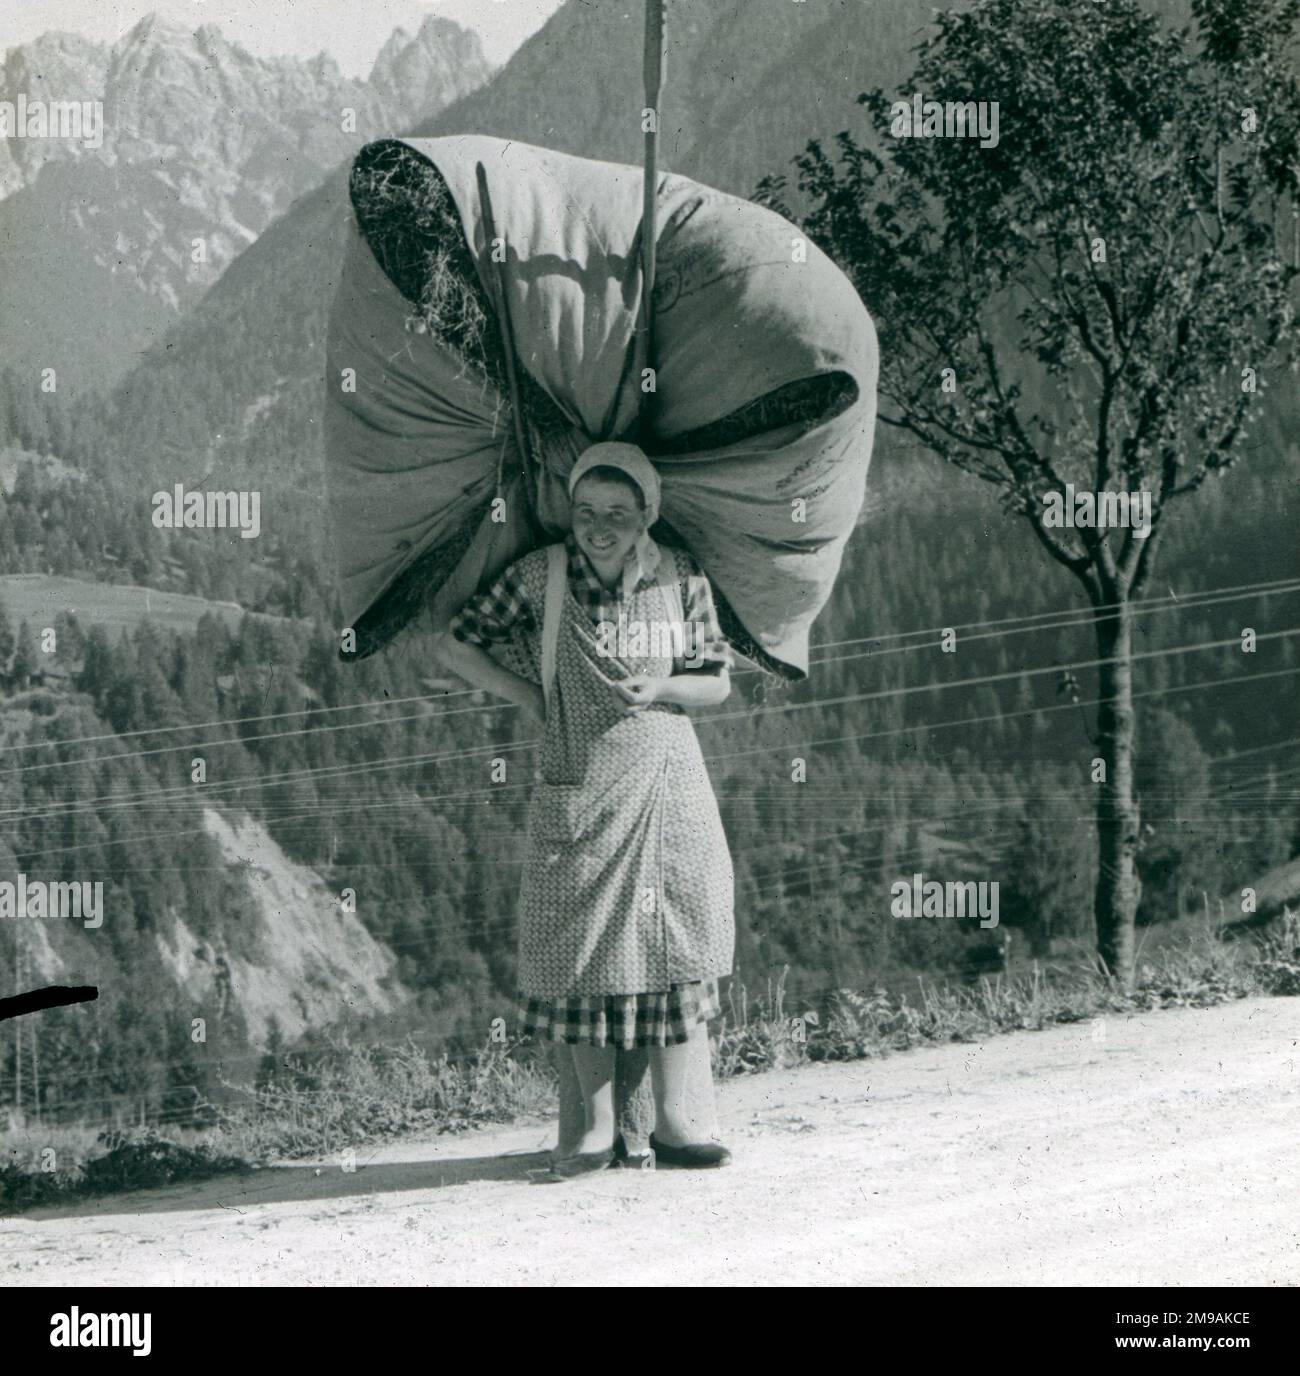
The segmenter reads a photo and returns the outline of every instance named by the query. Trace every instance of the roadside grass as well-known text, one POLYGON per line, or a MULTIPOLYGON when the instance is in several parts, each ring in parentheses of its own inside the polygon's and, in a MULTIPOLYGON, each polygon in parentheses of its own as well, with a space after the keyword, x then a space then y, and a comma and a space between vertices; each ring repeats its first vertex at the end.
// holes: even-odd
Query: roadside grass
POLYGON ((217 1175, 247 1172, 254 1167, 244 1158, 226 1153, 211 1132, 147 1126, 99 1130, 81 1127, 40 1128, 33 1126, 0 1133, 0 1206, 7 1215, 38 1207, 63 1204, 74 1200, 206 1179, 217 1175))
POLYGON ((285 1074, 255 1088, 231 1085, 244 1101, 223 1113, 221 1130, 232 1147, 259 1164, 278 1158, 327 1156, 364 1142, 388 1140, 418 1132, 454 1132, 554 1109, 556 1102, 556 1084, 546 1064, 532 1055, 514 1055, 518 1044, 487 1044, 468 1059, 433 1058, 411 1041, 395 1046, 353 1046, 344 1039, 336 1044, 335 1054, 314 1059, 310 1067, 290 1055, 285 1058, 285 1074))
POLYGON ((1247 997, 1300 994, 1300 916, 1288 910, 1268 929, 1245 939, 1223 940, 1222 929, 1198 924, 1190 929, 1185 945, 1162 947, 1139 959, 1134 988, 1124 992, 1098 966, 1037 963, 1015 973, 984 976, 975 985, 952 985, 918 979, 917 995, 891 995, 885 991, 834 990, 826 1013, 786 1006, 783 979, 774 983, 765 1002, 752 1011, 743 990, 723 1023, 714 1057, 718 1078, 795 1065, 805 1060, 849 1060, 884 1055, 922 1044, 981 1040, 1000 1033, 1030 1030, 1117 1014, 1181 1007, 1207 1007, 1247 997))
MULTIPOLYGON (((431 1057, 415 1044, 358 1046, 344 1038, 310 1062, 287 1054, 278 1072, 257 1086, 230 1084, 232 1104, 205 1106, 215 1125, 201 1130, 154 1126, 98 1131, 91 1127, 15 1128, 0 1133, 0 1207, 6 1213, 124 1191, 196 1181, 289 1159, 335 1156, 362 1145, 422 1132, 457 1132, 485 1124, 556 1112, 555 1082, 549 1066, 532 1045, 489 1043, 469 1058, 431 1057)), ((973 1041, 1008 1032, 1174 1007, 1209 1007, 1247 997, 1300 995, 1300 916, 1287 909, 1277 921, 1247 937, 1225 940, 1223 930, 1207 923, 1191 929, 1186 942, 1140 953, 1135 987, 1125 993, 1098 968, 1049 962, 959 986, 919 979, 915 996, 879 990, 835 990, 821 1010, 787 1006, 784 974, 759 998, 734 987, 712 1049, 718 1079, 815 1062, 880 1057, 923 1044, 973 1041)))

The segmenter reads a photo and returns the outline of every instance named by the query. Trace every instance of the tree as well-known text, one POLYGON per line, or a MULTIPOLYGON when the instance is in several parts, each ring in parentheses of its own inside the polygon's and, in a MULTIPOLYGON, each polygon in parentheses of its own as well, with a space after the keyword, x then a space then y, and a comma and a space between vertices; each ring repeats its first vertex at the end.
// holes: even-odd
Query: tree
POLYGON ((29 687, 33 678, 39 670, 39 660, 35 637, 28 622, 23 619, 19 628, 10 675, 10 680, 14 689, 20 691, 29 687))
POLYGON ((4 602, 0 599, 0 677, 3 675, 16 644, 13 626, 4 602))
MULTIPOLYGON (((849 272, 880 328, 882 421, 910 435, 947 461, 998 488, 1005 511, 1024 517, 1046 554, 1078 580, 1092 608, 1097 661, 1099 751, 1107 769, 1097 791, 1098 875, 1094 898, 1099 953, 1120 982, 1132 981, 1141 821, 1134 774, 1133 603, 1148 583, 1172 508, 1235 461, 1260 413, 1266 372, 1298 361, 1291 297, 1300 242, 1278 243, 1277 211, 1298 205, 1300 84, 1289 56, 1300 0, 1262 0, 1248 9, 1234 0, 1194 0, 1199 46, 1188 28, 1170 31, 1130 0, 1083 6, 1064 0, 985 0, 967 12, 940 14, 908 89, 951 102, 999 102, 999 139, 899 136, 911 124, 880 90, 859 99, 872 111, 880 151, 840 135, 838 164, 815 143, 797 161, 807 229, 849 272), (1070 484, 1096 501, 1107 492, 1151 506, 1145 537, 1130 527, 1052 524, 1070 484)), ((759 188, 762 198, 779 205, 780 179, 759 188)))
POLYGON ((95 624, 85 637, 84 650, 81 667, 75 680, 77 690, 89 694, 98 706, 102 703, 118 675, 118 671, 114 649, 108 633, 101 624, 95 624))

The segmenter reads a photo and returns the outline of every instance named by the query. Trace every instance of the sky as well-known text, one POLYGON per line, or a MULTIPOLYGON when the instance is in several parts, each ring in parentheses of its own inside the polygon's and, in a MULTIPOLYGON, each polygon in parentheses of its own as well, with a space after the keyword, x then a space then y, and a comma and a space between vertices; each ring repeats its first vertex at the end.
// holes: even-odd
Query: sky
POLYGON ((428 13, 436 13, 479 31, 488 58, 499 65, 561 5, 562 0, 170 0, 4 0, 0 7, 0 52, 51 30, 69 31, 103 42, 113 42, 151 12, 191 28, 206 23, 216 24, 227 37, 258 56, 312 56, 325 48, 348 76, 366 77, 380 47, 398 25, 413 32, 428 13))

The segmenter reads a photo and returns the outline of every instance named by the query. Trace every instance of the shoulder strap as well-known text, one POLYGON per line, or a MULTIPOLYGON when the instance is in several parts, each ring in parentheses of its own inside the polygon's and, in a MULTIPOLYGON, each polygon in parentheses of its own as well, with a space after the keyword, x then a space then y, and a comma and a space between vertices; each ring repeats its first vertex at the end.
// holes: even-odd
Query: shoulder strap
POLYGON ((556 655, 567 572, 566 548, 562 542, 548 546, 547 578, 542 627, 541 665, 542 687, 548 709, 556 671, 556 655))
POLYGON ((687 632, 682 587, 676 555, 670 548, 664 548, 659 567, 659 581, 665 600, 670 621, 675 624, 681 626, 682 646, 685 653, 687 632))
POLYGON ((682 585, 679 575, 676 557, 671 550, 666 550, 660 565, 659 576, 662 588, 667 601, 670 618, 676 622, 683 622, 685 618, 682 585))

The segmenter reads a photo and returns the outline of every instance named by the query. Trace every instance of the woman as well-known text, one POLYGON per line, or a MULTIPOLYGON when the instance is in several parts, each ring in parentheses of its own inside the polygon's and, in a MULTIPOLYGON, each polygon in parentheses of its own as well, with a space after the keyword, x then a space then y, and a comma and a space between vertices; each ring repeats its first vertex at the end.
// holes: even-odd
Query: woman
POLYGON ((717 1142, 700 1142, 687 1104, 686 1075, 709 1017, 718 1014, 717 978, 730 973, 734 948, 733 875, 726 838, 693 726, 683 709, 720 703, 728 696, 731 655, 719 629, 708 581, 688 554, 657 545, 648 533, 658 516, 660 480, 646 456, 633 445, 602 442, 584 452, 568 478, 573 527, 565 542, 563 601, 553 596, 553 670, 544 640, 550 552, 538 549, 510 566, 491 590, 467 603, 438 642, 443 661, 466 680, 514 702, 545 726, 540 784, 531 803, 521 899, 518 975, 523 1031, 547 1035, 569 1048, 584 1101, 586 1131, 578 1145, 557 1158, 553 1171, 561 1178, 610 1165, 616 1153, 612 1086, 616 1047, 648 1047, 657 1120, 651 1143, 659 1163, 698 1167, 724 1165, 731 1157, 717 1142), (522 649, 530 677, 513 673, 491 657, 484 647, 509 643, 522 649))

